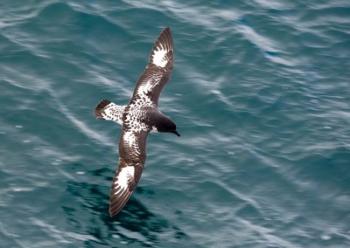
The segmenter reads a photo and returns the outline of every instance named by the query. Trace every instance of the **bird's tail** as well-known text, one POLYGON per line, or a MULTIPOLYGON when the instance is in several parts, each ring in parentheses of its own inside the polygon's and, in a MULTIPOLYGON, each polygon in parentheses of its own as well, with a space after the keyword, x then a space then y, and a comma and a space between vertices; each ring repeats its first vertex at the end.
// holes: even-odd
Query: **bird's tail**
POLYGON ((104 99, 96 106, 95 111, 95 115, 97 119, 101 119, 113 121, 121 125, 122 125, 123 121, 122 120, 123 114, 126 106, 124 106, 118 105, 108 100, 104 99))

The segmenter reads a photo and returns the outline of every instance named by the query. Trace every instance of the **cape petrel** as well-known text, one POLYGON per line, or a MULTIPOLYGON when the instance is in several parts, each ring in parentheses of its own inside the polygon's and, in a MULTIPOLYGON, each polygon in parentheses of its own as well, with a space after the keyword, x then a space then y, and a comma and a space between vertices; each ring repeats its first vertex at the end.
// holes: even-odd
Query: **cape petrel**
POLYGON ((108 100, 102 100, 95 109, 96 118, 101 119, 110 120, 122 125, 122 130, 119 145, 119 166, 114 176, 110 196, 109 214, 112 217, 119 213, 130 197, 140 179, 146 157, 146 141, 148 133, 152 131, 159 132, 168 132, 180 136, 173 121, 158 110, 158 99, 162 89, 169 79, 173 66, 173 43, 170 28, 165 28, 155 42, 149 58, 149 61, 143 73, 138 80, 131 99, 127 105, 118 105, 108 100))

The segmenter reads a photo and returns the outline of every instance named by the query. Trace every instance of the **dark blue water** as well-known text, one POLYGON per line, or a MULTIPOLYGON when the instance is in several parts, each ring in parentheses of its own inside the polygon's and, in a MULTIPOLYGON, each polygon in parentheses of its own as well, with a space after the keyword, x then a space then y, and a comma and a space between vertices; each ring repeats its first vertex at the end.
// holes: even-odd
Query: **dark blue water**
POLYGON ((238 1, 111 1, 22 1, 2 0, 0 6, 0 247, 268 247, 350 247, 350 1, 312 1, 262 0, 238 1), (177 123, 181 136, 158 134, 149 136, 147 163, 139 186, 130 201, 116 219, 108 217, 108 199, 112 176, 117 165, 120 128, 113 123, 94 120, 93 109, 101 99, 106 98, 120 104, 128 102, 137 79, 144 67, 154 40, 165 26, 171 26, 175 45, 175 61, 173 77, 162 93, 159 107, 177 123))

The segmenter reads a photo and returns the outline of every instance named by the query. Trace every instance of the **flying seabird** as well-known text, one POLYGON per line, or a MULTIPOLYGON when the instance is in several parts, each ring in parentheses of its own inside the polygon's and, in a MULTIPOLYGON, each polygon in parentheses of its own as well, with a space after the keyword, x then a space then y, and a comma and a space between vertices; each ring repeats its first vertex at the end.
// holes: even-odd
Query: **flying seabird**
POLYGON ((113 180, 110 196, 109 214, 112 217, 119 213, 130 197, 140 179, 145 162, 146 156, 146 140, 149 132, 168 132, 180 136, 176 129, 176 124, 168 117, 158 110, 158 101, 161 90, 167 82, 169 80, 173 66, 173 43, 170 28, 165 28, 155 42, 149 58, 148 64, 136 84, 132 97, 127 105, 118 105, 108 100, 102 100, 95 109, 96 118, 114 121, 122 126, 122 130, 119 145, 119 166, 115 173, 113 180))

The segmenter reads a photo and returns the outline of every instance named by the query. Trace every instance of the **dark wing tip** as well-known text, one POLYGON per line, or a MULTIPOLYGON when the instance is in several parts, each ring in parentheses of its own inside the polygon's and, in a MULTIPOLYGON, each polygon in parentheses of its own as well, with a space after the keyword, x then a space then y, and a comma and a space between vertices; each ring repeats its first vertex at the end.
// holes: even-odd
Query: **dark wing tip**
POLYGON ((166 36, 171 38, 172 36, 170 27, 165 27, 161 32, 159 36, 159 38, 163 36, 166 36))
POLYGON ((103 100, 96 106, 95 110, 95 114, 96 118, 103 118, 101 114, 101 113, 106 106, 112 102, 106 99, 105 99, 103 100))
POLYGON ((169 27, 165 27, 167 28, 163 29, 158 38, 156 42, 157 43, 163 44, 167 49, 168 51, 172 51, 173 49, 173 42, 172 35, 171 31, 169 27))
POLYGON ((129 190, 121 192, 119 195, 113 196, 112 194, 110 201, 109 209, 109 213, 110 217, 113 217, 117 215, 123 208, 129 199, 131 195, 132 192, 128 192, 128 191, 129 190))

